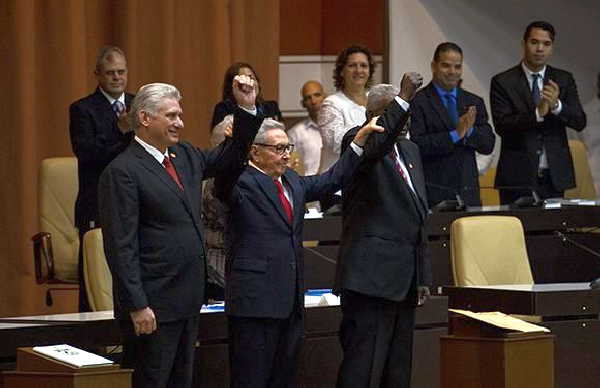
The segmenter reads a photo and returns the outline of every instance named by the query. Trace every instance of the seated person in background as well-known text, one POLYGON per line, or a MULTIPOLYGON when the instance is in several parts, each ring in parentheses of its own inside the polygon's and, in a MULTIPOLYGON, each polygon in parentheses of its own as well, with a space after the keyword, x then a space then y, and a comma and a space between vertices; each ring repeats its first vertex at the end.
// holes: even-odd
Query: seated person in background
POLYGON ((427 196, 430 207, 444 200, 454 200, 458 194, 468 206, 480 206, 479 177, 475 151, 485 155, 492 153, 495 141, 495 136, 488 122, 488 116, 483 99, 461 88, 459 84, 462 74, 463 52, 456 43, 446 42, 437 46, 431 64, 433 78, 431 83, 417 93, 411 105, 411 121, 410 132, 411 138, 419 147, 422 159, 427 189, 427 196))
MULTIPOLYGON (((212 178, 205 182, 203 189, 201 208, 202 217, 204 225, 207 268, 207 298, 220 301, 224 299, 225 275, 225 245, 224 240, 225 222, 228 212, 227 206, 214 196, 214 179, 212 178)), ((211 147, 215 147, 223 142, 231 131, 233 126, 233 115, 227 115, 221 122, 214 127, 211 134, 210 143, 211 147)))
POLYGON ((319 110, 325 97, 322 86, 318 81, 307 81, 303 86, 301 90, 302 99, 301 104, 307 110, 309 117, 293 126, 288 132, 288 136, 292 144, 294 144, 304 167, 304 175, 314 175, 318 173, 321 155, 322 141, 320 130, 316 123, 319 110))
POLYGON ((262 97, 261 90, 260 80, 251 65, 243 62, 238 62, 230 66, 225 73, 223 87, 222 101, 215 105, 211 126, 211 132, 217 124, 222 122, 226 115, 232 114, 239 103, 235 98, 232 89, 233 80, 236 75, 246 75, 255 80, 258 88, 257 93, 256 107, 258 110, 258 114, 266 118, 272 118, 278 121, 283 120, 280 110, 276 101, 264 101, 262 97))

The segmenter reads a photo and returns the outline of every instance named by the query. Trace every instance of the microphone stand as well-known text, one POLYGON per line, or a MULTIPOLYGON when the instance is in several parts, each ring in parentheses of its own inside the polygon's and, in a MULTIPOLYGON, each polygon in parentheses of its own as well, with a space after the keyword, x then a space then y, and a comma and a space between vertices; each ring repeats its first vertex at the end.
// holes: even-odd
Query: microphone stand
MULTIPOLYGON (((563 233, 559 231, 555 231, 555 234, 560 238, 562 242, 567 242, 581 249, 595 257, 600 259, 600 253, 599 253, 584 245, 568 237, 563 233)), ((600 289, 600 277, 592 281, 589 285, 591 289, 600 289)))

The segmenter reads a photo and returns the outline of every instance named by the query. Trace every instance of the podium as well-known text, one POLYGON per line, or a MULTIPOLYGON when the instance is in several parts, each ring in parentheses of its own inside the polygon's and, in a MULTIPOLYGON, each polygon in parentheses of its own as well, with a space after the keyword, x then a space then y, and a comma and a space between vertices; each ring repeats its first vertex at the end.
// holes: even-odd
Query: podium
POLYGON ((546 388, 554 388, 554 336, 542 333, 522 333, 508 332, 484 323, 466 318, 453 316, 450 320, 450 335, 441 337, 441 368, 440 375, 442 388, 523 388, 527 387, 546 388))
POLYGON ((133 369, 120 369, 118 365, 108 365, 78 368, 34 352, 31 347, 17 349, 17 370, 3 372, 4 388, 127 388, 131 388, 131 376, 133 369))

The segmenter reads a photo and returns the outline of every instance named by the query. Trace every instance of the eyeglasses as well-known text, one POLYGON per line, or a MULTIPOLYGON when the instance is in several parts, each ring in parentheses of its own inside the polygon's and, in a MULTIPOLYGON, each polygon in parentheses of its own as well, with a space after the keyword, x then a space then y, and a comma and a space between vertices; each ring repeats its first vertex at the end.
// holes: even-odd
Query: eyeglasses
POLYGON ((275 148, 274 149, 277 154, 282 155, 286 152, 291 153, 294 151, 295 145, 293 144, 281 144, 277 145, 260 143, 253 143, 256 145, 275 148))

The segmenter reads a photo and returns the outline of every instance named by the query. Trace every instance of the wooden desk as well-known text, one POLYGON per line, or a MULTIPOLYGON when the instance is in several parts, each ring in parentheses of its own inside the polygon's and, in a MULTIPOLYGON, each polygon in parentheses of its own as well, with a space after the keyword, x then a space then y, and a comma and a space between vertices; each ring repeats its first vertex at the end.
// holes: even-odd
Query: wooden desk
MULTIPOLYGON (((14 361, 17 347, 66 343, 79 347, 92 349, 121 343, 118 325, 112 316, 112 311, 108 312, 8 318, 0 318, 0 361, 8 362, 14 361)), ((335 386, 337 372, 342 358, 342 353, 338 337, 338 331, 341 319, 341 311, 339 305, 329 307, 310 307, 306 309, 305 322, 305 342, 301 352, 298 379, 300 386, 335 386)), ((422 307, 417 309, 413 364, 413 388, 439 388, 439 337, 447 333, 447 298, 442 296, 434 296, 422 307)), ((222 387, 229 385, 229 365, 227 345, 227 319, 223 312, 201 313, 195 364, 194 387, 222 387)), ((9 368, 14 369, 12 363, 9 368)))
POLYGON ((499 286, 457 287, 444 287, 444 293, 448 295, 450 308, 469 309, 476 311, 494 311, 499 310, 506 313, 541 316, 543 320, 540 324, 549 328, 556 337, 555 346, 555 380, 557 388, 590 387, 597 386, 600 379, 600 321, 598 317, 600 310, 600 290, 590 290, 587 283, 564 283, 560 284, 513 285, 499 286))
MULTIPOLYGON (((450 258, 449 233, 451 223, 459 217, 482 215, 508 215, 518 217, 523 224, 526 236, 526 243, 535 283, 580 282, 589 281, 600 276, 600 259, 567 242, 563 242, 554 232, 561 231, 574 240, 600 252, 600 233, 581 233, 581 228, 594 228, 600 226, 600 207, 566 207, 546 210, 542 208, 512 209, 506 206, 474 207, 462 212, 432 213, 425 224, 428 234, 428 253, 431 259, 434 291, 440 286, 453 284, 450 258)), ((313 248, 305 248, 305 277, 308 288, 331 288, 335 277, 335 269, 341 232, 341 217, 327 217, 322 219, 305 220, 304 233, 304 241, 321 241, 320 245, 313 248)))

